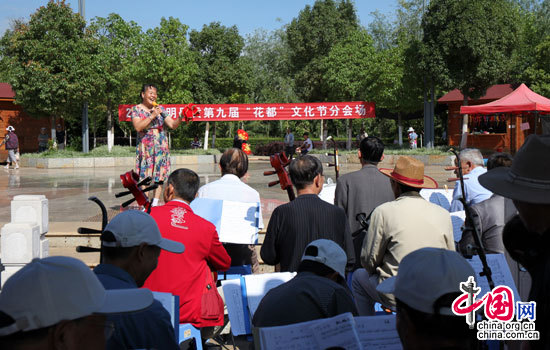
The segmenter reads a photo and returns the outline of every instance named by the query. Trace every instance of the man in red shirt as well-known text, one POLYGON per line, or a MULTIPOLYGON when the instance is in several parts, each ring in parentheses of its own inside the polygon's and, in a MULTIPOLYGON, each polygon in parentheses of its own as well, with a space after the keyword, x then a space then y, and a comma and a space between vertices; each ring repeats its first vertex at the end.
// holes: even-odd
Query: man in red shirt
MULTIPOLYGON (((144 286, 154 291, 168 292, 180 297, 180 323, 190 323, 199 328, 219 326, 224 324, 224 316, 223 303, 216 290, 216 284, 209 270, 216 270, 226 271, 230 266, 231 260, 220 241, 214 225, 206 220, 193 213, 189 204, 195 197, 199 187, 199 178, 196 173, 188 169, 179 169, 171 173, 165 185, 164 194, 165 205, 154 207, 151 212, 164 238, 183 243, 187 250, 182 254, 176 254, 165 251, 161 251, 157 267, 145 282, 144 286)), ((208 330, 204 329, 200 331, 204 334, 208 330)))

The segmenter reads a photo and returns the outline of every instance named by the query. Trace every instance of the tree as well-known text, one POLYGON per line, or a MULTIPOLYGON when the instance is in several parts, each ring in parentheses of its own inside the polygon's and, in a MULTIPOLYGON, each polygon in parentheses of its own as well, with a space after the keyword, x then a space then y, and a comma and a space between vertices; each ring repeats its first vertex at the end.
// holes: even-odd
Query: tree
POLYGON ((327 96, 322 90, 323 80, 323 72, 320 67, 321 60, 328 54, 333 47, 349 35, 357 30, 359 26, 353 3, 347 0, 336 1, 332 0, 317 0, 312 7, 308 5, 301 11, 298 17, 292 20, 286 31, 288 44, 290 48, 290 55, 291 73, 295 78, 298 95, 306 102, 317 102, 326 101, 327 96))
POLYGON ((94 61, 98 46, 90 32, 84 30, 86 23, 80 15, 73 13, 71 9, 64 1, 56 2, 50 1, 46 6, 42 6, 32 15, 28 23, 18 22, 12 30, 7 30, 0 42, 0 51, 10 72, 8 79, 15 93, 15 102, 22 105, 29 114, 36 117, 52 117, 52 139, 55 135, 55 117, 76 118, 83 102, 89 99, 94 91, 94 61))
MULTIPOLYGON (((477 97, 482 96, 488 87, 497 82, 510 71, 511 59, 517 37, 517 12, 508 0, 432 0, 423 21, 423 27, 422 66, 425 73, 431 80, 446 89, 458 88, 464 96, 464 105, 469 97, 477 97)), ((466 115, 463 122, 463 139, 461 143, 462 148, 466 145, 467 125, 468 120, 466 115)))
POLYGON ((98 111, 104 111, 106 120, 108 149, 110 153, 114 143, 114 129, 113 116, 117 116, 118 105, 126 103, 134 99, 127 99, 133 95, 137 95, 136 82, 139 78, 135 60, 139 53, 143 39, 143 34, 140 27, 134 22, 126 22, 118 15, 114 13, 105 18, 98 17, 93 20, 90 29, 99 43, 98 58, 98 74, 95 83, 98 92, 89 103, 98 111))
MULTIPOLYGON (((191 48, 194 52, 199 69, 199 73, 193 88, 193 93, 196 103, 245 103, 249 101, 249 96, 252 86, 252 70, 250 60, 243 56, 244 40, 240 35, 236 26, 228 27, 222 25, 218 22, 213 22, 208 25, 204 25, 201 31, 192 30, 190 34, 191 48)), ((220 133, 230 136, 232 132, 232 123, 223 123, 220 133)), ((213 144, 215 139, 214 135, 213 144)))
POLYGON ((161 18, 160 27, 147 30, 139 56, 139 67, 138 76, 142 76, 142 81, 155 84, 158 88, 159 100, 163 103, 188 103, 193 101, 193 96, 191 90, 198 72, 198 68, 188 42, 187 37, 188 26, 183 24, 176 18, 169 17, 168 19, 161 18))
POLYGON ((525 75, 532 83, 530 87, 536 92, 544 96, 549 97, 550 95, 550 34, 544 38, 544 39, 535 49, 535 56, 534 63, 526 70, 525 75))

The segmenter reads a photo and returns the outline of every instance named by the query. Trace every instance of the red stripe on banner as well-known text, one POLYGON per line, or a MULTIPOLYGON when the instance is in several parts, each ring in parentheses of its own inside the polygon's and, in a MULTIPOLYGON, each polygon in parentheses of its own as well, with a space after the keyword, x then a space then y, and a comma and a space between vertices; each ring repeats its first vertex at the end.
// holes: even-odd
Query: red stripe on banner
MULTIPOLYGON (((375 104, 372 102, 326 102, 322 103, 295 103, 273 104, 201 104, 195 105, 198 110, 198 115, 193 118, 193 121, 239 121, 262 120, 305 120, 328 119, 348 119, 371 118, 375 118, 375 104)), ((187 104, 165 104, 162 105, 173 119, 180 115, 187 104)), ((131 121, 130 114, 131 108, 135 105, 119 105, 119 121, 131 121)))

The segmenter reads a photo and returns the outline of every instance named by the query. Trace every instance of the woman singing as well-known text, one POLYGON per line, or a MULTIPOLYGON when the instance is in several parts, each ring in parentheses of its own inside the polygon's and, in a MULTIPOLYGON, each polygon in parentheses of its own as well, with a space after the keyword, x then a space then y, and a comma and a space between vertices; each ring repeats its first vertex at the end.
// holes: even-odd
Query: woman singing
POLYGON ((168 140, 163 130, 165 125, 174 130, 180 123, 180 118, 175 119, 168 116, 163 107, 159 106, 156 102, 157 98, 157 88, 151 84, 144 84, 141 91, 140 95, 142 103, 133 107, 131 113, 132 123, 137 132, 136 166, 136 170, 140 177, 140 180, 150 175, 154 182, 160 185, 154 192, 153 206, 157 205, 162 192, 162 184, 169 174, 170 170, 170 164, 168 140))

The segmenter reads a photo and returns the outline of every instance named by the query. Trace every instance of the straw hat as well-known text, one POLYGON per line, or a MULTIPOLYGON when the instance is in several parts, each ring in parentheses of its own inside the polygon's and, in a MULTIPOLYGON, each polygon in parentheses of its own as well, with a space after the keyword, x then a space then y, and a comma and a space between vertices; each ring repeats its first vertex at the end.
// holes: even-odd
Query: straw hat
POLYGON ((530 135, 515 156, 511 167, 501 167, 495 168, 482 175, 478 178, 481 185, 491 191, 504 197, 528 203, 545 204, 550 204, 550 135, 539 136, 537 135, 530 135))
POLYGON ((420 188, 437 188, 438 186, 437 182, 431 177, 424 175, 424 164, 415 158, 407 156, 401 156, 396 163, 394 169, 387 169, 383 168, 379 169, 384 175, 388 176, 397 182, 411 187, 420 188))

